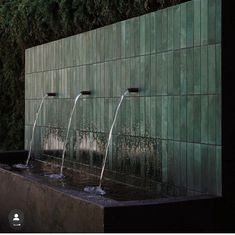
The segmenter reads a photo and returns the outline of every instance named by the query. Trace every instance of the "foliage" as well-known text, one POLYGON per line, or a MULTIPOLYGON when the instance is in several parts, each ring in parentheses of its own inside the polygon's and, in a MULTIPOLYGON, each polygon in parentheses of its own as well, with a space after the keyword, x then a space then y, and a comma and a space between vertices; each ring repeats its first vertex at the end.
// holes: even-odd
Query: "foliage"
POLYGON ((37 45, 99 27, 142 14, 182 2, 188 0, 46 0, 0 0, 0 108, 0 150, 15 149, 22 149, 24 144, 24 53, 25 49, 37 45))

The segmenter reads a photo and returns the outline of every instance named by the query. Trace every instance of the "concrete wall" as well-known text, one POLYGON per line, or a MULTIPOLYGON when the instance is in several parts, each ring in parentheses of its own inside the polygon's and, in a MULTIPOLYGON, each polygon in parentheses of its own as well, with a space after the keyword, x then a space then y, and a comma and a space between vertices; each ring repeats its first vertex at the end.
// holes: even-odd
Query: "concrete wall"
POLYGON ((91 90, 93 95, 79 99, 73 119, 70 137, 70 145, 66 156, 67 160, 74 161, 97 167, 101 166, 109 129, 113 118, 115 108, 122 93, 129 87, 137 87, 141 89, 139 94, 127 96, 119 112, 113 135, 113 139, 106 168, 112 171, 139 177, 143 179, 161 182, 169 194, 202 192, 204 193, 221 194, 221 0, 193 0, 182 4, 100 28, 70 37, 34 47, 26 50, 25 101, 25 148, 28 149, 31 136, 32 126, 40 100, 46 92, 57 92, 58 96, 54 98, 48 98, 45 102, 36 128, 34 149, 37 154, 50 150, 53 156, 60 157, 70 113, 76 95, 82 90, 91 90))

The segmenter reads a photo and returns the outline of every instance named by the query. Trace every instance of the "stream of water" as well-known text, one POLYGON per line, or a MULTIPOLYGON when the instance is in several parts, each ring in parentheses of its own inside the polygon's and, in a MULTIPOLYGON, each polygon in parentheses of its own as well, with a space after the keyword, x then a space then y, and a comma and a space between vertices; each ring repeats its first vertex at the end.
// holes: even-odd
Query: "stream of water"
POLYGON ((72 119, 75 109, 76 105, 78 100, 82 94, 81 92, 80 92, 75 99, 74 103, 70 116, 67 129, 66 138, 64 144, 62 156, 62 160, 61 164, 60 173, 58 174, 53 174, 49 175, 50 178, 59 179, 64 177, 63 172, 64 162, 66 149, 68 144, 69 130, 70 132, 71 123, 72 119))
POLYGON ((107 159, 108 154, 109 146, 111 142, 113 129, 115 124, 116 120, 119 110, 124 98, 129 92, 127 89, 122 95, 117 106, 113 120, 109 133, 108 140, 105 152, 105 156, 103 162, 101 173, 99 181, 99 186, 86 186, 84 189, 84 191, 92 193, 101 195, 105 195, 106 192, 101 188, 102 184, 103 176, 107 159))

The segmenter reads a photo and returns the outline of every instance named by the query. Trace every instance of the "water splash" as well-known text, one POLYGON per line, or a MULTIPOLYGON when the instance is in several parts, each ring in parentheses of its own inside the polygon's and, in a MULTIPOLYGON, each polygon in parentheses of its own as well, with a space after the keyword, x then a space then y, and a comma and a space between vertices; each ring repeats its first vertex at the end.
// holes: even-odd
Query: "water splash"
POLYGON ((113 129, 116 121, 117 115, 119 111, 119 110, 124 98, 129 92, 130 91, 126 90, 121 97, 117 106, 113 120, 109 133, 108 141, 107 144, 105 152, 105 156, 103 162, 100 178, 99 186, 88 186, 84 188, 84 191, 97 194, 104 195, 105 193, 105 191, 101 189, 102 183, 102 181, 105 167, 107 159, 109 147, 111 141, 113 129))
POLYGON ((90 193, 100 195, 104 195, 107 193, 99 186, 86 186, 84 189, 84 191, 90 193))
POLYGON ((27 164, 17 164, 13 165, 14 168, 21 169, 26 169, 31 168, 34 166, 27 164))
MULTIPOLYGON (((79 98, 82 94, 81 92, 80 92, 75 99, 73 107, 71 112, 69 121, 67 129, 66 137, 63 149, 62 157, 62 161, 61 165, 60 174, 58 174, 58 176, 63 177, 63 171, 64 161, 66 149, 68 142, 68 138, 71 125, 71 123, 73 115, 76 105, 77 102, 79 98)), ((54 175, 56 175, 55 173, 54 175)))
POLYGON ((53 174, 45 174, 45 176, 50 178, 51 179, 60 180, 58 179, 63 179, 66 177, 62 174, 57 174, 51 173, 53 174))

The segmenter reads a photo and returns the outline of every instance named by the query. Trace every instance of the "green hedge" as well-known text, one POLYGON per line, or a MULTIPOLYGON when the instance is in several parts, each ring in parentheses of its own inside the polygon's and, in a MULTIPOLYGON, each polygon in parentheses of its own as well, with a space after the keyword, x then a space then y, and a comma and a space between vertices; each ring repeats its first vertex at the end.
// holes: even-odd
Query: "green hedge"
POLYGON ((0 150, 15 150, 24 148, 24 53, 25 49, 43 43, 86 31, 122 20, 172 5, 187 1, 188 0, 46 0, 0 0, 0 150))

